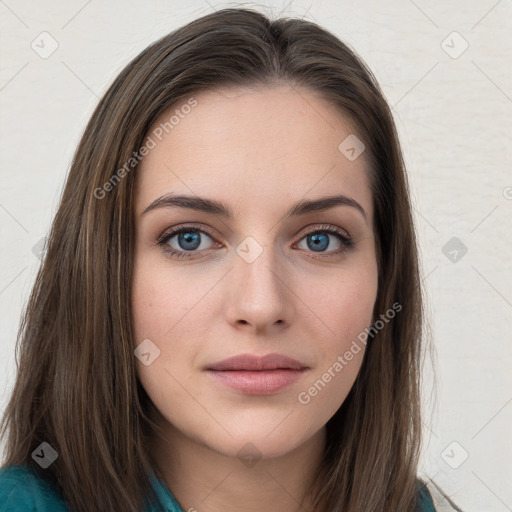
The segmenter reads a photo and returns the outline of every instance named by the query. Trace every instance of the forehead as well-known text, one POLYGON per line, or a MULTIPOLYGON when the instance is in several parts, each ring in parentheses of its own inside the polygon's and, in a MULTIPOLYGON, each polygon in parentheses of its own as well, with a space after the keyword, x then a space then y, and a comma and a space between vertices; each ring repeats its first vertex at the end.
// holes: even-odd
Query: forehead
POLYGON ((364 151, 356 160, 349 159, 343 151, 343 142, 354 135, 364 141, 364 134, 359 133, 355 124, 332 104, 307 89, 288 86, 277 86, 272 88, 244 89, 221 89, 193 94, 180 100, 160 115, 147 133, 155 145, 143 159, 137 171, 138 189, 136 202, 138 211, 158 196, 170 192, 193 194, 223 199, 237 207, 262 207, 263 201, 271 208, 303 198, 338 193, 352 196, 371 214, 371 194, 369 186, 367 156, 364 151))

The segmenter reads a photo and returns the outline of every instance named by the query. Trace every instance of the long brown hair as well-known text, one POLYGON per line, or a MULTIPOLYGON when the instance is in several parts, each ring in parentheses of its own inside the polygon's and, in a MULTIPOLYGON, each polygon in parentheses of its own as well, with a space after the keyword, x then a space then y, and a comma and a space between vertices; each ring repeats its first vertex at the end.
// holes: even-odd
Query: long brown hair
POLYGON ((415 511, 418 487, 417 468, 421 437, 419 374, 421 364, 423 311, 416 240, 404 164, 391 112, 371 71, 351 48, 327 31, 307 20, 282 18, 273 21, 251 9, 223 9, 198 19, 153 43, 126 66, 99 102, 76 150, 48 240, 47 251, 21 321, 16 354, 18 372, 14 389, 2 420, 1 436, 7 435, 5 465, 28 464, 55 484, 75 512, 140 510, 151 491, 147 473, 156 469, 146 447, 154 426, 148 413, 152 403, 136 378, 130 296, 134 242, 134 191, 139 151, 153 122, 165 109, 203 90, 228 87, 289 85, 319 94, 355 122, 369 156, 379 277, 374 319, 398 302, 402 310, 368 341, 363 363, 353 388, 336 414, 327 423, 327 446, 312 491, 324 511, 415 511), (44 441, 58 452, 58 459, 44 471, 35 464, 30 453, 44 441))

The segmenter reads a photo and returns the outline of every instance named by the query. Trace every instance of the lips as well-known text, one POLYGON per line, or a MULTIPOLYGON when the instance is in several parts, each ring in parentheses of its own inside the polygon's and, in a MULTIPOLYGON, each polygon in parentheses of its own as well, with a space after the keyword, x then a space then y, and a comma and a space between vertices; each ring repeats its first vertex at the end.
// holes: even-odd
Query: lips
POLYGON ((215 382, 220 383, 236 391, 251 395, 266 395, 273 394, 289 386, 298 380, 308 368, 299 361, 280 354, 273 353, 260 357, 249 354, 243 354, 226 359, 205 367, 206 372, 215 382))
POLYGON ((273 353, 260 357, 249 354, 243 354, 232 357, 207 366, 206 370, 221 371, 238 371, 242 370, 251 371, 264 371, 281 369, 300 370, 307 368, 301 362, 286 356, 277 353, 273 353))

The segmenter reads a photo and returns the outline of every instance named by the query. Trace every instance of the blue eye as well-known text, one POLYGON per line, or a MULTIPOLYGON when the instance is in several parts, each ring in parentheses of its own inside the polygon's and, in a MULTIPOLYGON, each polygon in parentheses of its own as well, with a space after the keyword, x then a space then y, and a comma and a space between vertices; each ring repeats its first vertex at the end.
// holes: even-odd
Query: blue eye
MULTIPOLYGON (((168 256, 175 258, 194 258, 200 251, 211 249, 208 246, 208 239, 213 242, 213 235, 208 234, 205 229, 198 226, 192 225, 178 228, 166 233, 159 238, 157 243, 168 256), (206 247, 201 245, 206 244, 206 247)), ((323 257, 340 255, 349 249, 353 247, 354 243, 345 231, 333 225, 322 225, 304 234, 300 240, 299 244, 304 240, 306 243, 306 248, 323 257), (326 252, 330 242, 330 237, 335 237, 339 245, 337 249, 326 252)), ((223 246, 215 242, 218 248, 223 246)))
MULTIPOLYGON (((341 233, 332 229, 324 229, 322 230, 317 230, 306 235, 303 240, 305 240, 308 248, 315 252, 322 254, 328 247, 330 243, 330 237, 334 236, 338 243, 342 247, 334 251, 334 254, 338 254, 352 246, 352 240, 341 233)), ((332 250, 329 254, 333 254, 332 250)))
POLYGON ((208 239, 213 239, 204 230, 194 226, 185 226, 167 233, 158 240, 158 245, 163 247, 163 251, 173 257, 184 258, 194 257, 197 250, 205 250, 208 248, 201 247, 205 234, 208 239), (176 243, 178 247, 173 247, 170 242, 175 238, 177 238, 176 243))

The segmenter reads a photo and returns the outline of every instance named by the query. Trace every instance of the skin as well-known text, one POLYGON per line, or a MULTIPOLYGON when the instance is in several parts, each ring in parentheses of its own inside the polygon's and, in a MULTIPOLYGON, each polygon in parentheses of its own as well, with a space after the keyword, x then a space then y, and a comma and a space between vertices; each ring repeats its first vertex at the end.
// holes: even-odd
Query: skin
MULTIPOLYGON (((162 430, 151 439, 150 451, 170 489, 186 511, 214 512, 223 510, 279 512, 309 510, 310 496, 304 494, 319 463, 325 440, 325 425, 347 397, 361 366, 364 348, 305 405, 296 398, 323 375, 372 321, 378 278, 371 195, 366 154, 350 162, 337 148, 350 133, 357 133, 349 119, 313 92, 282 85, 271 88, 216 90, 193 95, 198 104, 145 156, 138 169, 135 205, 136 237, 132 300, 136 345, 149 338, 161 353, 148 367, 137 360, 137 375, 156 408, 155 418, 162 430), (242 353, 261 355, 276 352, 295 358, 309 367, 296 383, 271 395, 248 395, 219 384, 203 371, 203 366, 242 353), (201 232, 201 244, 191 259, 170 257, 156 241, 171 228, 192 223, 211 229, 214 236, 201 232), (178 207, 161 207, 142 214, 151 202, 169 192, 207 197, 228 204, 235 214, 232 219, 178 207), (287 219, 284 214, 297 202, 342 193, 361 204, 367 219, 355 208, 346 205, 287 219), (329 246, 318 251, 308 247, 308 230, 322 232, 322 223, 341 228, 354 242, 354 246, 336 255, 343 245, 335 235, 326 234, 329 246), (248 235, 255 239, 263 251, 251 264, 235 251, 248 235), (236 455, 248 442, 257 462, 249 466, 236 455)), ((149 133, 189 98, 159 116, 149 133)), ((166 243, 181 252, 188 252, 176 235, 166 243)))

